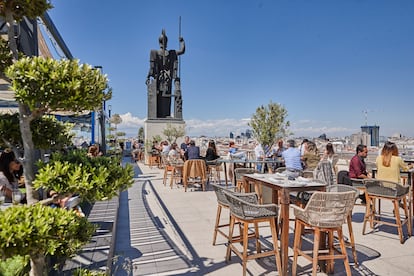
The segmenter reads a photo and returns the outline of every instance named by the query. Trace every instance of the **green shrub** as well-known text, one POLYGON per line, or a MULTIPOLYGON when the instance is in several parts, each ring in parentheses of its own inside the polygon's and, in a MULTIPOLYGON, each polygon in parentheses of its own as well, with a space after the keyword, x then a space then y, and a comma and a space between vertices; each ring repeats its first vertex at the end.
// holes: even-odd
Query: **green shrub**
POLYGON ((39 163, 40 168, 36 176, 34 183, 36 189, 42 188, 48 190, 53 190, 61 194, 76 193, 80 195, 82 199, 92 202, 109 199, 131 186, 133 182, 133 171, 132 166, 128 163, 125 168, 120 165, 120 159, 115 157, 109 157, 103 156, 91 158, 87 156, 85 152, 80 150, 76 150, 65 154, 58 153, 53 154, 49 163, 39 163))
POLYGON ((30 266, 29 257, 27 256, 16 256, 9 258, 2 261, 0 259, 0 275, 5 276, 23 276, 28 274, 30 270, 30 266))
POLYGON ((102 271, 98 271, 90 270, 81 268, 76 270, 75 271, 73 275, 74 276, 106 276, 106 272, 102 271))
POLYGON ((23 205, 10 207, 3 211, 0 211, 0 256, 7 258, 17 256, 30 256, 31 260, 44 258, 49 255, 59 258, 67 258, 72 256, 85 244, 89 241, 95 230, 95 226, 88 222, 86 218, 80 217, 73 211, 69 211, 59 208, 53 208, 39 204, 34 205, 23 205))

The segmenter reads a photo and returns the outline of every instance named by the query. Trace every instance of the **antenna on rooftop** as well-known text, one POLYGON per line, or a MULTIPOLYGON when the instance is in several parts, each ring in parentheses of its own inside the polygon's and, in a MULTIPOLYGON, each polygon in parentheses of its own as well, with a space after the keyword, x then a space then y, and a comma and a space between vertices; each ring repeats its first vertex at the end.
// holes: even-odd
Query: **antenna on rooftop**
POLYGON ((368 113, 372 111, 368 109, 361 111, 364 113, 365 119, 365 126, 369 125, 367 123, 367 121, 368 113))

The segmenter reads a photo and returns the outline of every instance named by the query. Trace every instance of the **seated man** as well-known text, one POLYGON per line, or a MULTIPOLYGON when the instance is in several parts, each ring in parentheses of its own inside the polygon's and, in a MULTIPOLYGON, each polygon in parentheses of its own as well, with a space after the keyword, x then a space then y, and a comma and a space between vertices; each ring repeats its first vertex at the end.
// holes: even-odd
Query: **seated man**
POLYGON ((193 140, 191 140, 188 147, 187 148, 187 158, 188 160, 197 159, 201 159, 200 154, 200 149, 199 147, 195 145, 195 141, 193 140))
POLYGON ((301 175, 303 171, 301 160, 301 153, 299 149, 295 147, 295 141, 293 140, 288 140, 287 143, 287 149, 282 152, 282 156, 285 162, 286 172, 287 175, 291 177, 295 178, 301 175))
MULTIPOLYGON (((360 179, 370 178, 370 174, 366 171, 366 165, 364 159, 367 157, 368 153, 367 146, 361 144, 357 146, 356 150, 356 154, 351 158, 349 166, 349 178, 353 178, 360 179)), ((360 194, 360 198, 362 202, 362 203, 366 203, 365 194, 360 194)))

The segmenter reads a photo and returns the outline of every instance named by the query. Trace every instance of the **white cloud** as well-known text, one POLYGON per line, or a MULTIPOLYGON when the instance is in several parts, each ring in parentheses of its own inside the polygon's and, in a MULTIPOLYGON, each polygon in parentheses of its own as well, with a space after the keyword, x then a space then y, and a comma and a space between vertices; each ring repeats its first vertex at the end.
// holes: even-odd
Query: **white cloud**
MULTIPOLYGON (((226 119, 209 120, 191 119, 185 120, 186 126, 186 134, 190 136, 201 136, 203 135, 209 137, 228 137, 231 131, 232 132, 237 135, 244 132, 249 129, 248 124, 251 118, 237 119, 231 119, 226 119)), ((324 133, 330 136, 342 136, 349 135, 358 130, 345 127, 337 126, 332 127, 328 126, 332 122, 319 122, 308 120, 302 120, 292 124, 290 129, 294 134, 294 136, 305 136, 316 137, 324 133)), ((142 118, 135 117, 130 113, 120 114, 123 122, 117 126, 119 132, 120 131, 125 132, 127 137, 136 137, 140 127, 144 127, 144 125, 146 118, 142 118)))

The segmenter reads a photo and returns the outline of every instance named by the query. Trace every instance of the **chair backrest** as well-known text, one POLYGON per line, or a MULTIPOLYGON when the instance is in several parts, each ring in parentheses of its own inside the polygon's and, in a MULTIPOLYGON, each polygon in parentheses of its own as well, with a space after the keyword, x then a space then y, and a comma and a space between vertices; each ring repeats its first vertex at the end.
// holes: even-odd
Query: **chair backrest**
POLYGON ((234 171, 236 178, 236 180, 242 180, 243 176, 243 174, 251 174, 259 172, 256 169, 252 168, 236 168, 234 171))
POLYGON ((225 194, 226 193, 228 193, 237 197, 245 201, 253 204, 257 204, 258 202, 258 198, 256 193, 237 193, 233 191, 228 188, 223 187, 219 185, 213 183, 211 184, 215 192, 217 199, 218 203, 227 206, 230 204, 225 194))
POLYGON ((183 172, 183 176, 184 178, 193 177, 191 178, 199 177, 203 180, 205 181, 206 179, 206 164, 204 160, 200 159, 191 159, 193 160, 188 160, 184 162, 183 172))
POLYGON ((357 199, 359 195, 359 190, 356 188, 352 186, 341 184, 333 184, 335 185, 327 186, 326 188, 326 192, 343 192, 354 191, 355 193, 355 199, 357 199))
POLYGON ((166 154, 161 154, 161 162, 162 166, 168 166, 169 164, 168 155, 166 154))
POLYGON ((306 206, 305 209, 294 208, 294 212, 295 216, 313 226, 330 228, 339 227, 344 224, 348 215, 352 211, 355 201, 355 191, 349 191, 347 192, 314 192, 306 206))
POLYGON ((276 217, 278 214, 278 206, 274 204, 268 204, 262 205, 258 204, 257 194, 253 193, 230 193, 227 191, 223 191, 228 201, 231 214, 235 216, 243 219, 247 219, 263 217, 271 217, 269 216, 276 217))
POLYGON ((211 184, 215 192, 215 194, 217 198, 218 203, 225 206, 229 206, 229 203, 224 193, 224 191, 231 193, 233 192, 221 186, 211 183, 213 184, 211 184))
POLYGON ((286 167, 280 167, 276 168, 275 172, 280 173, 281 173, 285 171, 286 171, 286 167))
POLYGON ((321 160, 318 164, 314 171, 314 178, 321 181, 325 182, 328 186, 334 184, 334 176, 332 164, 330 161, 326 160, 321 160))
POLYGON ((405 186, 404 186, 399 183, 385 180, 375 179, 364 179, 364 183, 366 190, 366 191, 369 195, 373 195, 385 197, 396 198, 403 196, 409 193, 409 185, 405 186))

